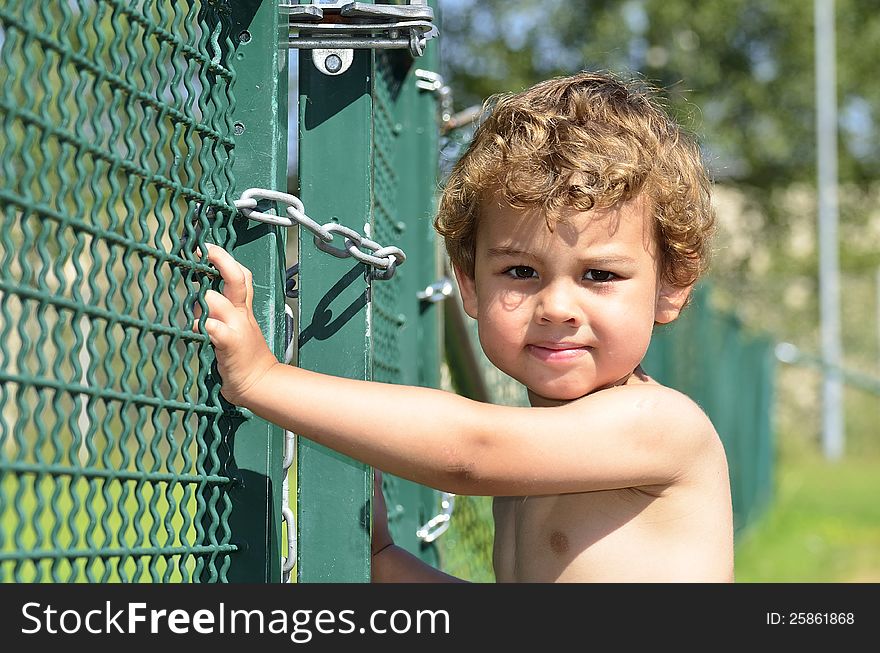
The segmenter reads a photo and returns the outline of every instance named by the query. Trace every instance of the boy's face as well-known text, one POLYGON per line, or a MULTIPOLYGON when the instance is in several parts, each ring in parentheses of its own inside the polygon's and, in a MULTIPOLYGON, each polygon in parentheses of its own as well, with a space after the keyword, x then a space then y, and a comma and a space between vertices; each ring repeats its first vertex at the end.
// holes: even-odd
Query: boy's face
POLYGON ((483 208, 477 232, 474 277, 456 270, 465 311, 477 320, 481 344, 488 358, 500 369, 528 387, 532 405, 552 405, 572 400, 625 380, 639 364, 647 350, 654 324, 675 320, 690 291, 660 282, 658 252, 649 210, 640 197, 613 208, 586 212, 565 209, 551 232, 539 209, 515 209, 502 200, 493 199, 483 208))

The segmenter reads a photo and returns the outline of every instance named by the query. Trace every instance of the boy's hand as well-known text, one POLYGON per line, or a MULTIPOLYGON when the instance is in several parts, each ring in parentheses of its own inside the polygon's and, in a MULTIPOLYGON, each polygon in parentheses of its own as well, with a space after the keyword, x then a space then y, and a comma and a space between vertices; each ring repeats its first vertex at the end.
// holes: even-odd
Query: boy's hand
POLYGON ((374 480, 372 529, 371 552, 373 556, 394 543, 388 527, 387 510, 382 485, 382 472, 374 468, 374 480))
MULTIPOLYGON (((252 273, 222 248, 215 245, 207 245, 207 258, 218 270, 224 282, 223 294, 208 289, 205 298, 209 314, 204 323, 206 333, 215 349, 218 370, 222 379, 221 393, 229 402, 246 407, 258 383, 271 368, 279 363, 267 345, 263 335, 254 317, 252 307, 253 296, 252 273)), ((193 328, 198 331, 198 321, 193 328)))

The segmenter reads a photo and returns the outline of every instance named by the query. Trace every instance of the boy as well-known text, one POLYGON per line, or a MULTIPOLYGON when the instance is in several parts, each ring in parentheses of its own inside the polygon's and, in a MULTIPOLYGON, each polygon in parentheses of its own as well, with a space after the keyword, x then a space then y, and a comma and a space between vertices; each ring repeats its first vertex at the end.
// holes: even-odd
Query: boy
MULTIPOLYGON (((266 345, 251 311, 251 274, 218 246, 209 247, 208 257, 225 279, 223 294, 208 291, 205 328, 216 350, 224 397, 285 428, 398 476, 453 493, 494 496, 495 539, 494 566, 498 582, 733 581, 732 515, 727 464, 722 444, 706 415, 687 397, 652 380, 640 367, 655 325, 676 320, 705 264, 713 220, 708 181, 697 147, 643 89, 607 74, 583 73, 543 82, 519 94, 501 98, 454 169, 444 190, 436 225, 446 242, 466 312, 477 320, 482 347, 492 363, 527 387, 531 407, 493 406, 436 390, 335 378, 279 364, 266 345), (340 401, 354 410, 337 412, 340 401), (380 419, 362 421, 367 411, 380 419)), ((373 581, 455 581, 392 544, 379 489, 373 539, 373 581)))

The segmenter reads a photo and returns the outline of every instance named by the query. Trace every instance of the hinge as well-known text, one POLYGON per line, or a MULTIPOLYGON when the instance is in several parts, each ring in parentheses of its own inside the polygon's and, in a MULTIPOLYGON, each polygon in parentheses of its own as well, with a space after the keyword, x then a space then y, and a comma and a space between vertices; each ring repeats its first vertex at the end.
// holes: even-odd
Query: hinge
POLYGON ((279 8, 282 14, 288 16, 288 48, 312 50, 312 59, 316 67, 323 73, 329 75, 340 75, 348 69, 353 61, 353 49, 407 49, 414 58, 422 55, 427 41, 437 36, 438 32, 433 22, 434 10, 424 2, 411 0, 407 5, 373 4, 358 2, 316 2, 304 4, 281 4, 279 8))

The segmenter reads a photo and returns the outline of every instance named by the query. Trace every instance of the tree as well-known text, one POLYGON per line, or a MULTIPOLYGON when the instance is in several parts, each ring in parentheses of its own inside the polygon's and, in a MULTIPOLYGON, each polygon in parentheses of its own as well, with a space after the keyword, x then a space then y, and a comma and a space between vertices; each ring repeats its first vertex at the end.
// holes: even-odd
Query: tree
MULTIPOLYGON (((778 188, 799 182, 812 184, 815 177, 815 136, 813 26, 812 3, 807 0, 790 1, 742 0, 631 0, 623 3, 607 0, 548 0, 539 3, 522 0, 443 1, 443 60, 458 104, 470 104, 499 91, 517 90, 549 76, 567 74, 584 68, 635 71, 666 91, 672 113, 699 134, 717 179, 745 189, 762 204, 774 224, 782 219, 770 196, 778 188)), ((880 159, 880 139, 876 138, 875 114, 880 103, 880 85, 874 83, 876 58, 868 44, 880 43, 880 15, 874 2, 837 0, 841 133, 840 180, 865 185, 875 179, 880 159)))

